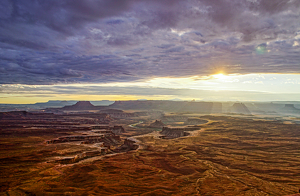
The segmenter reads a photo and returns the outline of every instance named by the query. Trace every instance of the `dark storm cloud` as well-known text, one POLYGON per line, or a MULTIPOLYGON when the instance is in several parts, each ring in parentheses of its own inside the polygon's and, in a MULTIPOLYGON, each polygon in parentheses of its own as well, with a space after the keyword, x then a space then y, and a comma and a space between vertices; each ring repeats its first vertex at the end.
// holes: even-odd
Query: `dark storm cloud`
POLYGON ((300 4, 300 2, 296 0, 261 0, 259 1, 251 1, 253 2, 251 6, 253 7, 250 7, 254 10, 261 11, 263 14, 264 12, 271 13, 275 13, 283 11, 289 9, 295 9, 299 8, 300 4))
POLYGON ((15 84, 13 83, 30 84, 81 83, 97 82, 129 81, 168 76, 178 77, 211 74, 220 69, 224 69, 229 73, 251 73, 255 72, 274 73, 278 72, 289 73, 295 73, 299 72, 300 14, 300 1, 296 0, 151 0, 54 0, 50 1, 38 0, 1 0, 0 5, 0 83, 15 84))
POLYGON ((5 0, 1 5, 1 10, 8 10, 0 15, 1 17, 8 21, 13 22, 40 24, 44 24, 55 30, 62 31, 68 31, 68 27, 80 27, 84 23, 88 22, 95 21, 101 18, 117 15, 123 12, 128 9, 130 5, 133 1, 129 0, 124 0, 120 1, 116 0, 104 1, 85 0, 87 1, 75 0, 54 0, 50 1, 36 0, 13 0, 9 1, 5 0))

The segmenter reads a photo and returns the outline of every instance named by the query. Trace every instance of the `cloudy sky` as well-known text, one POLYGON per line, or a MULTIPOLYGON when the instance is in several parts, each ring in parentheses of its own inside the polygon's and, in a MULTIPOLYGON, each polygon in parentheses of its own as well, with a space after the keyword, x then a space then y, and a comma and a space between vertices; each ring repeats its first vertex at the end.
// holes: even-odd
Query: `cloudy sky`
POLYGON ((31 103, 52 100, 100 100, 104 99, 117 100, 142 99, 171 99, 229 101, 253 101, 300 100, 300 0, 83 0, 0 0, 0 103, 31 103))

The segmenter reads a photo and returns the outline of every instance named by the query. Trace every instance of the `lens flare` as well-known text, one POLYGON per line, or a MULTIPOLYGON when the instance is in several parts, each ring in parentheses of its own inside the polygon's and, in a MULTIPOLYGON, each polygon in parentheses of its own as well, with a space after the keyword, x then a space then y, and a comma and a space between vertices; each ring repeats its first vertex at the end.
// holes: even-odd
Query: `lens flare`
POLYGON ((255 50, 257 54, 261 55, 265 53, 266 51, 266 46, 264 44, 260 44, 262 45, 257 46, 255 50))

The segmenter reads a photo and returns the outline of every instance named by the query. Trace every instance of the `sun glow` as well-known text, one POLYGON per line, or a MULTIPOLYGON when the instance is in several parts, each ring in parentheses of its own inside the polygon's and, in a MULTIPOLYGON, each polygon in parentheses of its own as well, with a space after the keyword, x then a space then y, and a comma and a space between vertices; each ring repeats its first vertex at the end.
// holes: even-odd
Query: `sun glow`
POLYGON ((299 89, 300 81, 300 74, 247 74, 243 75, 235 74, 226 74, 223 72, 219 72, 213 75, 201 76, 179 77, 175 78, 167 77, 154 78, 142 81, 124 82, 120 82, 100 84, 95 83, 77 84, 38 85, 12 84, 0 84, 0 103, 4 104, 16 103, 20 104, 40 102, 46 102, 50 100, 125 100, 148 99, 159 100, 179 98, 183 100, 196 98, 199 99, 228 100, 287 100, 287 99, 300 100, 300 93, 299 89), (226 90, 230 95, 235 91, 234 95, 241 97, 238 99, 235 97, 232 98, 223 96, 226 90), (257 92, 248 98, 243 92, 257 92), (211 95, 215 91, 224 91, 222 95, 211 95))
POLYGON ((215 79, 225 79, 228 77, 222 73, 219 73, 211 76, 215 79))

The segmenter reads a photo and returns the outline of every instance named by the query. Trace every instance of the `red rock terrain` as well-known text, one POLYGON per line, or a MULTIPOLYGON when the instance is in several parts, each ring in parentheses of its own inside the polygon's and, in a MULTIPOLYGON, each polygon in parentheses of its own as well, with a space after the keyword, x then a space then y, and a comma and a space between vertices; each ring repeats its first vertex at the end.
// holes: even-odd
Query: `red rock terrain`
MULTIPOLYGON (((86 151, 93 152, 96 147, 69 143, 65 143, 54 145, 47 145, 43 141, 55 138, 61 133, 54 132, 41 135, 17 135, 19 134, 9 135, 2 134, 0 141, 0 163, 1 175, 0 182, 2 195, 212 195, 216 196, 227 195, 270 195, 275 196, 297 194, 300 183, 299 161, 299 150, 300 138, 299 125, 293 124, 288 124, 278 121, 270 121, 218 116, 204 116, 200 119, 209 120, 207 124, 200 125, 200 129, 190 136, 173 139, 160 139, 154 135, 148 134, 138 137, 140 147, 136 150, 102 157, 98 159, 86 159, 75 164, 63 164, 52 162, 48 162, 50 158, 80 154, 86 151)), ((71 131, 67 134, 76 134, 71 131)), ((135 128, 137 133, 139 128, 135 128)))

